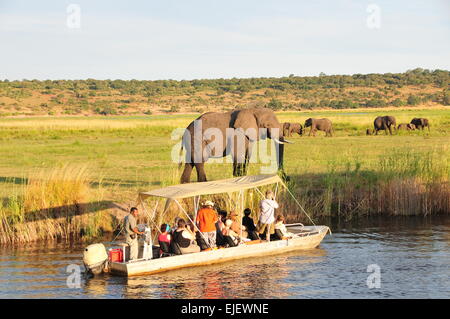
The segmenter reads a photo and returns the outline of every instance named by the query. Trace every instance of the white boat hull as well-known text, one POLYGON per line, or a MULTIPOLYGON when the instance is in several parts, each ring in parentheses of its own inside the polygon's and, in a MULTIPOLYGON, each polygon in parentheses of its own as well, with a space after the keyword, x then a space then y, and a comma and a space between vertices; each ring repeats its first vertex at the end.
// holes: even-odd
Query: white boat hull
MULTIPOLYGON (((302 236, 291 239, 272 241, 268 242, 264 241, 260 243, 227 248, 175 256, 145 260, 138 260, 124 263, 112 262, 109 266, 111 274, 123 276, 131 276, 153 274, 166 271, 188 267, 200 266, 251 257, 277 254, 297 250, 303 250, 316 248, 323 239, 329 230, 328 226, 309 226, 302 229, 308 231, 301 233, 302 236)), ((288 229, 292 232, 296 233, 296 229, 288 229)))

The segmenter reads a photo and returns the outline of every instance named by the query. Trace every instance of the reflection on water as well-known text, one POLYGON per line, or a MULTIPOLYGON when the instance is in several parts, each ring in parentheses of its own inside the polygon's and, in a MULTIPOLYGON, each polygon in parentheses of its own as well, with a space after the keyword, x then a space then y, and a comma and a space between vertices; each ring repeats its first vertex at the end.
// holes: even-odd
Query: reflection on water
POLYGON ((83 277, 80 288, 69 289, 66 284, 67 277, 66 268, 69 264, 81 264, 81 255, 84 244, 57 243, 49 244, 27 244, 20 247, 0 247, 0 298, 196 298, 400 298, 406 297, 419 298, 450 298, 450 246, 450 217, 440 218, 372 219, 356 223, 332 223, 333 235, 326 237, 319 248, 307 251, 292 252, 280 255, 247 259, 208 266, 184 269, 153 275, 127 278, 105 275, 88 279, 83 277), (378 264, 381 269, 381 289, 371 289, 366 286, 368 264, 378 264))

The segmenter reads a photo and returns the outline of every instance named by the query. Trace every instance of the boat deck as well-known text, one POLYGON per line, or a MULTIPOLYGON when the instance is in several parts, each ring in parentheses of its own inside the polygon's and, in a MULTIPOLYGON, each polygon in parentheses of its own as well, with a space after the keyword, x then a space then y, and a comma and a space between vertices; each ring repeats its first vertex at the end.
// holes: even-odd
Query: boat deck
POLYGON ((195 253, 152 259, 140 259, 121 263, 117 262, 111 262, 109 266, 111 274, 125 276, 131 276, 152 274, 187 267, 201 266, 244 258, 277 254, 297 250, 313 249, 318 246, 330 229, 326 226, 306 226, 301 228, 290 227, 289 231, 296 233, 298 237, 287 239, 272 241, 260 241, 256 243, 246 244, 240 245, 235 247, 223 248, 195 253))

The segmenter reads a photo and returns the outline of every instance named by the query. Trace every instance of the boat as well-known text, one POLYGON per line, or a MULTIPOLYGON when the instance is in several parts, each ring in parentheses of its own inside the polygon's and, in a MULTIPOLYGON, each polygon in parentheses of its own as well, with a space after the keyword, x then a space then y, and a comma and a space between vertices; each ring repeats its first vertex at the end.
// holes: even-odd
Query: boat
MULTIPOLYGON (((195 253, 168 256, 160 258, 158 245, 152 245, 148 226, 147 233, 141 244, 140 258, 135 260, 127 260, 126 256, 121 261, 105 260, 105 254, 101 244, 90 245, 85 251, 83 260, 86 268, 94 274, 99 273, 101 269, 106 270, 112 275, 127 276, 148 275, 188 267, 202 266, 246 258, 280 254, 292 251, 313 249, 317 247, 330 230, 328 226, 317 226, 301 206, 280 177, 275 175, 257 175, 205 182, 181 184, 139 193, 138 202, 143 207, 146 214, 148 214, 145 203, 149 197, 155 197, 166 200, 163 214, 172 202, 176 203, 178 207, 191 222, 192 220, 179 201, 189 198, 193 199, 195 213, 198 209, 200 197, 215 194, 226 194, 237 193, 240 200, 240 207, 243 211, 244 190, 255 189, 263 197, 263 193, 257 187, 275 185, 277 193, 279 185, 285 188, 314 225, 308 226, 298 223, 286 225, 288 231, 294 234, 294 236, 277 240, 257 240, 244 242, 235 247, 211 249, 195 253)), ((153 212, 149 217, 154 217, 159 202, 158 200, 153 212)))

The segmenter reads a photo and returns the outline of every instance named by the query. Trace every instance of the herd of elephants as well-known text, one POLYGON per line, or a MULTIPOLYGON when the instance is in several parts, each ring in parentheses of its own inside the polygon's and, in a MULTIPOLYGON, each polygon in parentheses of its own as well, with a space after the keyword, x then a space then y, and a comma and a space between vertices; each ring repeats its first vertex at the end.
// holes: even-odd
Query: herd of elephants
MULTIPOLYGON (((185 164, 180 183, 189 183, 192 170, 196 169, 198 182, 207 181, 204 165, 209 158, 220 158, 231 154, 233 167, 233 176, 242 176, 247 175, 247 170, 254 143, 259 140, 270 139, 277 145, 276 149, 277 166, 284 176, 283 163, 284 145, 290 142, 284 137, 291 136, 294 132, 301 136, 306 128, 310 127, 309 135, 314 135, 318 131, 324 131, 326 136, 332 136, 333 131, 332 122, 328 119, 308 118, 303 125, 299 123, 280 123, 272 109, 265 108, 253 108, 249 109, 240 109, 227 112, 211 112, 205 113, 189 124, 184 133, 181 150, 186 149, 185 164), (209 129, 213 129, 220 133, 223 139, 221 143, 217 144, 217 136, 212 137, 207 134, 209 129), (237 138, 241 138, 244 146, 237 147, 237 138), (231 128, 234 134, 230 137, 227 133, 231 128)), ((402 123, 397 126, 395 116, 378 116, 374 121, 374 128, 365 130, 367 135, 377 134, 382 130, 392 135, 392 130, 410 130, 430 128, 429 120, 425 118, 413 118, 410 123, 402 123)))
MULTIPOLYGON (((410 123, 401 123, 397 126, 395 116, 377 116, 374 121, 374 129, 366 128, 366 135, 377 135, 379 131, 384 130, 387 135, 387 130, 392 136, 392 128, 395 130, 411 130, 428 128, 429 131, 430 127, 429 120, 425 118, 413 118, 410 123)), ((310 137, 312 133, 314 137, 317 131, 324 131, 326 136, 332 136, 332 123, 329 119, 323 118, 322 119, 308 118, 305 122, 303 127, 301 123, 283 123, 283 135, 290 136, 294 133, 298 133, 299 135, 303 135, 303 128, 311 127, 309 135, 310 137)))

